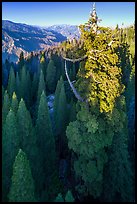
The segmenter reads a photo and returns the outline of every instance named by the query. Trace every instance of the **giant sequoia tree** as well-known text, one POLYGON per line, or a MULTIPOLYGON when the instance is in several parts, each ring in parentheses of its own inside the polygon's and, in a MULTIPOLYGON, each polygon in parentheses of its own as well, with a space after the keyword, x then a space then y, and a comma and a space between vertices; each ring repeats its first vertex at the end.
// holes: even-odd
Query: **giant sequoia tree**
MULTIPOLYGON (((81 28, 81 38, 84 43, 84 50, 86 51, 87 59, 84 66, 81 66, 78 75, 79 76, 76 85, 82 97, 86 99, 88 106, 84 103, 78 102, 77 107, 78 112, 76 121, 70 123, 67 128, 68 146, 77 154, 74 164, 74 168, 77 180, 77 184, 76 188, 78 192, 84 195, 90 194, 95 198, 100 197, 103 189, 103 175, 104 167, 108 160, 108 154, 107 150, 112 144, 113 139, 118 133, 124 145, 125 141, 120 133, 122 132, 126 118, 125 110, 121 108, 124 100, 122 95, 124 88, 124 86, 121 81, 121 75, 122 73, 120 65, 119 67, 120 62, 116 51, 119 45, 118 38, 114 37, 116 33, 110 29, 101 27, 97 30, 92 27, 88 29, 83 25, 81 28), (117 105, 117 98, 122 102, 117 105)), ((129 180, 131 179, 130 174, 126 173, 125 174, 120 181, 120 186, 129 175, 129 180)), ((128 152, 123 159, 129 162, 127 158, 128 156, 128 152)), ((119 160, 115 159, 115 165, 118 165, 119 160)), ((130 188, 131 183, 128 183, 127 188, 130 188)), ((123 198, 121 192, 121 200, 123 198)))
POLYGON ((32 54, 25 59, 22 51, 18 64, 9 63, 6 59, 2 72, 3 76, 2 103, 2 167, 2 193, 3 201, 11 201, 15 202, 34 201, 43 202, 47 201, 64 202, 74 202, 73 193, 81 202, 86 198, 106 202, 108 201, 113 202, 133 202, 134 198, 134 168, 135 134, 134 130, 135 122, 135 74, 134 27, 126 29, 119 29, 118 26, 113 30, 103 27, 98 27, 97 23, 98 19, 94 3, 93 11, 87 24, 80 26, 81 36, 79 40, 68 40, 56 46, 52 46, 43 52, 32 54), (54 107, 49 112, 46 94, 55 92, 54 107), (52 116, 53 109, 53 127, 52 127, 49 113, 52 116))

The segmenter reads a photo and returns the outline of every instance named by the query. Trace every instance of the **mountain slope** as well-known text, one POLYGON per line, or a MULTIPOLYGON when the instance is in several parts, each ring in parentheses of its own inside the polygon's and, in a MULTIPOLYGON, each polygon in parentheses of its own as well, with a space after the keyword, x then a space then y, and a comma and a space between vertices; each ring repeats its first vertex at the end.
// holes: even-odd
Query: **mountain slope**
POLYGON ((55 25, 47 27, 44 27, 48 29, 48 30, 52 30, 62 34, 64 36, 70 39, 77 38, 79 38, 80 35, 78 30, 78 26, 74 25, 71 25, 63 24, 61 25, 55 25))
POLYGON ((25 56, 28 52, 42 50, 47 47, 53 45, 58 44, 56 43, 64 41, 68 38, 69 38, 74 35, 75 31, 77 34, 78 30, 79 29, 75 26, 69 26, 65 25, 65 27, 63 26, 52 26, 44 28, 36 26, 34 26, 18 23, 10 22, 12 21, 3 20, 2 23, 2 61, 6 61, 4 60, 8 58, 11 61, 16 62, 22 50, 23 51, 25 56), (70 35, 72 31, 73 35, 70 35))

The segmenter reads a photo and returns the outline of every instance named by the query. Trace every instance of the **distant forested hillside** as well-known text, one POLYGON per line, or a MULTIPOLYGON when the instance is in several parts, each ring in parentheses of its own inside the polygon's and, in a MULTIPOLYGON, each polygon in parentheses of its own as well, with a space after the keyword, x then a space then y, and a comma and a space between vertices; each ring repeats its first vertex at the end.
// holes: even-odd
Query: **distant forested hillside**
POLYGON ((10 21, 3 20, 2 23, 2 58, 3 62, 7 59, 8 59, 12 62, 17 62, 21 52, 23 51, 25 56, 30 52, 33 51, 37 51, 42 50, 50 46, 66 40, 67 38, 71 38, 79 36, 79 34, 77 26, 65 25, 46 27, 48 28, 42 28, 24 24, 19 23, 15 23, 10 21))

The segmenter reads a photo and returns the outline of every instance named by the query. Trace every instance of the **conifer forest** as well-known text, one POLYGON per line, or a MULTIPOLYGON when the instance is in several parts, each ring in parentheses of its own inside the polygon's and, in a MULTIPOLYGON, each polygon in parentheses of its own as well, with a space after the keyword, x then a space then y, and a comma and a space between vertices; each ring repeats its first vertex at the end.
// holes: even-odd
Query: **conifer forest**
POLYGON ((96 11, 93 5, 93 10, 88 22, 79 26, 80 35, 80 39, 67 40, 57 45, 38 52, 32 52, 26 57, 21 53, 18 63, 9 62, 7 58, 2 65, 2 200, 9 202, 84 202, 88 201, 93 202, 135 202, 135 24, 129 27, 121 28, 117 25, 114 29, 99 26, 96 11))

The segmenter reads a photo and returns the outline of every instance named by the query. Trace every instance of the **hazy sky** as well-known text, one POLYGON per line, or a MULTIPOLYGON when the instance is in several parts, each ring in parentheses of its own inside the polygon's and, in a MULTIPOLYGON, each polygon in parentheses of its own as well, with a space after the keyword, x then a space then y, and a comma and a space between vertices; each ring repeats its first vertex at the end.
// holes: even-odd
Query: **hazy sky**
MULTIPOLYGON (((87 22, 92 6, 93 2, 2 2, 2 19, 5 20, 10 20, 14 22, 21 23, 25 23, 30 25, 34 25, 45 26, 57 24, 66 24, 79 25, 84 23, 87 22)), ((96 9, 98 16, 98 17, 102 19, 102 21, 99 25, 115 27, 118 23, 120 27, 121 26, 123 22, 125 26, 133 24, 135 20, 135 2, 96 2, 96 9)))

